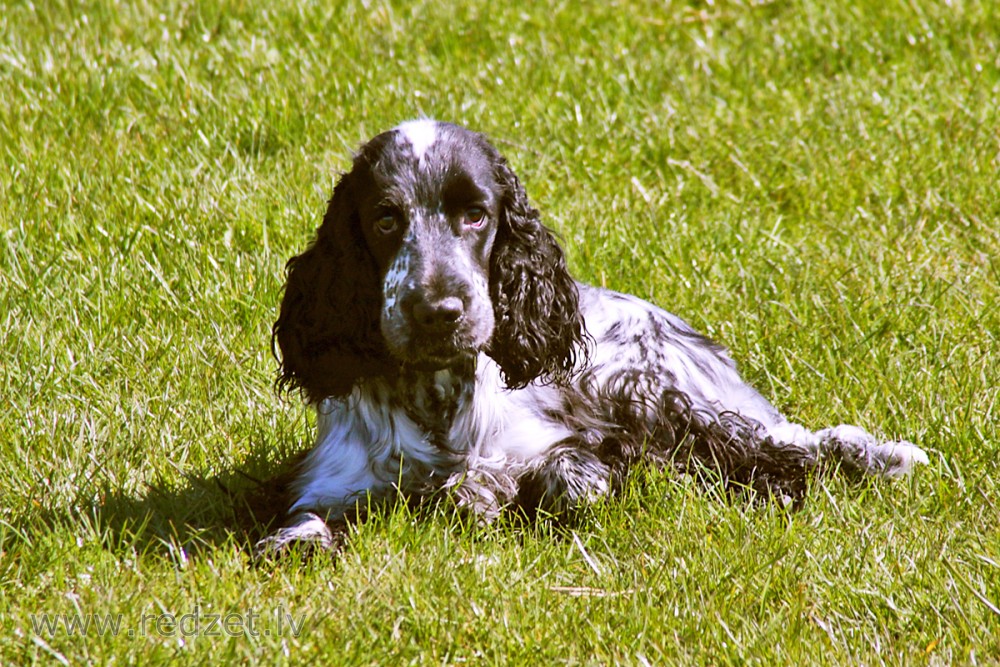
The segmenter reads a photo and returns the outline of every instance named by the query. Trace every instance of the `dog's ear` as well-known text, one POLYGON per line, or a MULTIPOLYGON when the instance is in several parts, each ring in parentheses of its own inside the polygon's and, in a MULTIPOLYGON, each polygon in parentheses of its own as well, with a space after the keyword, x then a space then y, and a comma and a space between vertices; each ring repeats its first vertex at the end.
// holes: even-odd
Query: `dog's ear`
POLYGON ((498 363, 508 388, 520 388, 535 380, 565 382, 576 368, 579 356, 586 354, 583 319, 579 309, 578 289, 567 269, 565 257, 553 233, 541 223, 539 213, 531 206, 521 182, 501 156, 496 165, 497 179, 503 190, 497 235, 490 262, 490 295, 495 308, 496 327, 487 353, 498 363))
POLYGON ((311 402, 348 395, 359 378, 380 372, 387 356, 379 329, 379 309, 382 302, 376 262, 364 239, 359 225, 354 186, 355 176, 353 172, 344 176, 336 186, 315 241, 305 252, 289 260, 286 267, 287 278, 279 316, 272 329, 272 352, 280 351, 279 389, 300 389, 311 402))

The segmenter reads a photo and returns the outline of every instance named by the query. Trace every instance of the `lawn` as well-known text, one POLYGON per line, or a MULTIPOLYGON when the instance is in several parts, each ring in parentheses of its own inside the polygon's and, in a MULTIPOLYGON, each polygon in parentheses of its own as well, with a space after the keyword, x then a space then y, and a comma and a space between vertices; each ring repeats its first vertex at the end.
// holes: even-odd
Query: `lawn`
POLYGON ((284 7, 258 0, 149 2, 9 0, 0 20, 0 663, 85 664, 261 662, 265 664, 996 664, 1000 659, 1000 363, 1000 5, 986 0, 617 2, 310 2, 284 7), (931 464, 896 484, 816 480, 799 510, 743 503, 681 477, 649 472, 568 529, 508 521, 473 530, 443 508, 414 513, 402 505, 355 528, 344 555, 254 566, 248 547, 264 528, 246 523, 241 494, 310 443, 312 416, 298 400, 275 394, 270 339, 287 259, 306 247, 353 149, 373 134, 420 115, 459 122, 489 134, 515 167, 549 226, 559 231, 578 278, 640 295, 680 315, 731 349, 747 377, 791 418, 813 427, 847 422, 923 445, 931 464))

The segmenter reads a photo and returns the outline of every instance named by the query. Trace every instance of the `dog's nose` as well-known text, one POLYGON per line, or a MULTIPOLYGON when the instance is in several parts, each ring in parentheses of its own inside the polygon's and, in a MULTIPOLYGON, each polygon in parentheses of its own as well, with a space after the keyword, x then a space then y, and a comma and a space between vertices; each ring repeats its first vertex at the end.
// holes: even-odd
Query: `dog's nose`
POLYGON ((414 303, 412 310, 414 320, 419 327, 429 330, 442 331, 447 331, 455 328, 464 314, 464 304, 461 298, 452 296, 430 301, 421 299, 414 303))

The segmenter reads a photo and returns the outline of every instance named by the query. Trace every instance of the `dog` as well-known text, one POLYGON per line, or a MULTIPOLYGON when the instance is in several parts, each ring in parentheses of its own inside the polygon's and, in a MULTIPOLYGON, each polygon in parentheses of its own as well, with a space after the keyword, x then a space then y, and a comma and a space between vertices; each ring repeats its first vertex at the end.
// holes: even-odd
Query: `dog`
POLYGON ((638 298, 574 281, 555 235, 545 227, 508 162, 483 135, 454 124, 415 119, 374 137, 355 154, 351 170, 339 179, 313 244, 287 263, 287 280, 271 345, 280 362, 279 388, 298 391, 317 409, 317 441, 296 469, 287 524, 258 544, 258 553, 279 553, 295 542, 328 548, 340 543, 330 526, 400 494, 421 499, 444 492, 463 510, 488 523, 508 506, 560 516, 618 490, 638 463, 703 475, 725 485, 789 502, 801 497, 810 476, 833 468, 857 475, 897 477, 928 461, 925 451, 906 441, 884 442, 857 426, 843 425, 812 431, 787 419, 741 377, 727 351, 672 314, 638 298))

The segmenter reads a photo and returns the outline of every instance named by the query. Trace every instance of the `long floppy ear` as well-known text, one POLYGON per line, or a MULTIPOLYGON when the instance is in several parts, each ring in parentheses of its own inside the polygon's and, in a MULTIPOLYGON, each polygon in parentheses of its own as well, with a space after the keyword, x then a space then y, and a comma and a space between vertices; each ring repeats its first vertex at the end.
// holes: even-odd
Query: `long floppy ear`
POLYGON ((272 353, 280 348, 280 370, 276 385, 281 389, 300 389, 311 402, 348 395, 358 379, 384 370, 386 354, 379 328, 379 311, 381 300, 376 263, 361 233, 353 188, 353 174, 346 174, 336 186, 315 242, 302 254, 292 258, 287 264, 287 280, 278 318, 272 329, 272 353))
POLYGON ((567 270, 564 254, 552 232, 542 225, 538 211, 531 206, 523 187, 502 156, 497 163, 497 178, 503 189, 499 226, 490 262, 490 295, 495 308, 496 326, 488 352, 497 363, 509 388, 520 388, 537 379, 546 382, 564 382, 573 374, 579 356, 586 355, 584 324, 579 308, 579 294, 575 283, 567 270))

